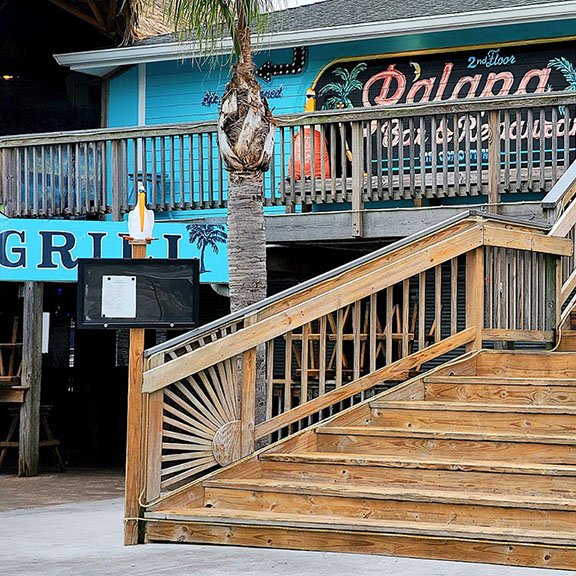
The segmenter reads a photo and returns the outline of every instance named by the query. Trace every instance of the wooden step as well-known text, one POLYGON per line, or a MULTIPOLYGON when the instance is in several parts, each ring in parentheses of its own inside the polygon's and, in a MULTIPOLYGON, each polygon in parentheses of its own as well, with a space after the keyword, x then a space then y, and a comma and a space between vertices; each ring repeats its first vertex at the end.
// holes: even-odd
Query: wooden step
POLYGON ((476 370, 477 375, 493 376, 516 377, 524 378, 528 377, 551 378, 576 378, 576 354, 572 352, 525 351, 485 351, 477 357, 476 370))
POLYGON ((570 330, 562 330, 561 335, 561 339, 559 344, 556 350, 563 351, 576 351, 576 330, 572 329, 570 330))
POLYGON ((146 513, 146 542, 163 541, 239 545, 248 546, 366 553, 498 563, 505 564, 570 568, 576 564, 576 550, 573 533, 507 528, 494 529, 480 526, 453 526, 447 523, 412 523, 356 518, 351 523, 349 519, 330 516, 310 515, 304 518, 297 514, 281 514, 265 512, 199 508, 186 510, 168 510, 146 513))
POLYGON ((438 428, 463 432, 483 431, 504 432, 529 435, 540 434, 559 434, 576 435, 576 407, 568 407, 560 405, 548 405, 542 406, 528 405, 472 403, 425 401, 416 402, 384 401, 371 402, 372 425, 399 428, 410 430, 424 430, 438 428))
POLYGON ((433 489, 441 486, 445 489, 463 491, 484 491, 488 489, 496 493, 572 498, 576 498, 576 466, 517 462, 493 462, 475 459, 416 457, 406 458, 401 453, 391 456, 318 452, 296 453, 264 453, 260 455, 262 475, 266 478, 281 480, 300 480, 309 482, 398 487, 418 487, 422 489, 433 489))
POLYGON ((431 456, 438 457, 472 458, 486 460, 529 461, 533 463, 556 463, 576 465, 576 436, 543 434, 529 436, 520 434, 460 432, 440 429, 418 430, 408 430, 370 426, 319 427, 316 431, 318 438, 318 451, 363 453, 393 456, 399 454, 406 458, 431 456))
POLYGON ((553 404, 576 406, 576 380, 572 379, 544 378, 515 378, 472 376, 438 376, 425 378, 424 383, 426 400, 442 401, 453 401, 481 403, 497 403, 546 405, 553 404))
POLYGON ((256 478, 247 480, 239 479, 213 480, 202 483, 205 489, 205 508, 234 508, 247 510, 270 511, 280 514, 289 513, 308 515, 327 515, 411 522, 449 522, 453 525, 474 525, 516 528, 523 526, 531 529, 576 532, 576 499, 494 494, 490 492, 466 492, 411 487, 401 488, 384 486, 340 485, 256 478))

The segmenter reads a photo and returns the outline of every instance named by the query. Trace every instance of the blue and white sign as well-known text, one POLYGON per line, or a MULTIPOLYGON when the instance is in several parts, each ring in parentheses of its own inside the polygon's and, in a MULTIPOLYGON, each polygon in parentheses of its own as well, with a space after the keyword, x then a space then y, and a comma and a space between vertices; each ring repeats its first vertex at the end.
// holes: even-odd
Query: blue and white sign
MULTIPOLYGON (((115 258, 130 257, 130 247, 122 237, 127 233, 126 223, 119 222, 9 219, 0 218, 0 281, 77 281, 77 258, 115 258)), ((147 255, 154 258, 200 258, 200 282, 205 283, 228 283, 227 238, 226 226, 219 224, 167 222, 156 222, 153 235, 158 238, 148 246, 147 255)))

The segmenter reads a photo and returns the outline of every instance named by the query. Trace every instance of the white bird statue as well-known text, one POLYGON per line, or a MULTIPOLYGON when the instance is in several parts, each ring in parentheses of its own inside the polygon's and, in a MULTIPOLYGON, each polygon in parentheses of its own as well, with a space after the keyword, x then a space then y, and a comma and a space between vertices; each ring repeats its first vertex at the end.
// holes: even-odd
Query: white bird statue
POLYGON ((138 200, 136 206, 128 213, 128 224, 129 236, 134 239, 143 240, 152 238, 152 233, 154 225, 154 212, 146 208, 146 190, 142 182, 138 182, 138 200))

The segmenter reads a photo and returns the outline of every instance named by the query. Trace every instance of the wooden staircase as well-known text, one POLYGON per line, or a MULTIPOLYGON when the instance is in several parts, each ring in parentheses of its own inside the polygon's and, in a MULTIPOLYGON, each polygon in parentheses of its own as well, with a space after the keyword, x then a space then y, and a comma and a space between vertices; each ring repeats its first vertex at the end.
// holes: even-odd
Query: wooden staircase
POLYGON ((480 351, 444 365, 347 410, 325 422, 279 442, 159 501, 146 512, 146 542, 170 541, 365 553, 569 569, 576 568, 576 354, 564 352, 508 352, 480 351))

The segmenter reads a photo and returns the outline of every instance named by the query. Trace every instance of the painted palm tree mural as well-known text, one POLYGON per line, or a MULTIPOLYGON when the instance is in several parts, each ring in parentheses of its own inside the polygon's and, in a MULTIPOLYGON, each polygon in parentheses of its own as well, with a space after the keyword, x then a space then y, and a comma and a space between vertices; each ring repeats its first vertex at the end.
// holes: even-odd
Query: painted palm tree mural
POLYGON ((200 250, 200 274, 211 271, 206 269, 205 264, 205 254, 206 248, 211 248, 214 254, 218 255, 219 251, 218 244, 225 244, 228 237, 224 225, 216 224, 191 224, 185 227, 189 233, 189 242, 192 244, 196 243, 197 248, 200 250))
POLYGON ((354 104, 350 98, 350 94, 356 90, 361 90, 363 86, 362 82, 356 77, 368 67, 366 63, 361 62, 354 67, 351 71, 340 67, 335 69, 333 73, 340 78, 343 82, 332 82, 327 84, 319 91, 319 95, 323 95, 333 91, 333 94, 327 98, 322 106, 322 109, 354 108, 354 104))
MULTIPOLYGON (((558 57, 549 61, 548 66, 562 73, 568 84, 565 90, 570 91, 576 91, 576 69, 573 64, 564 57, 558 57)), ((565 109, 564 105, 559 107, 560 114, 565 115, 565 109)))

